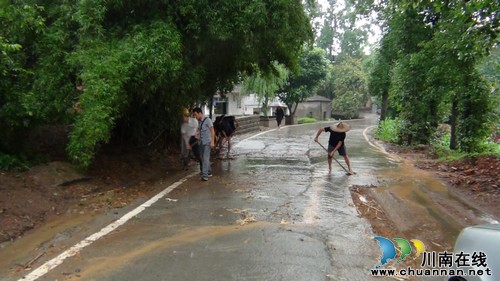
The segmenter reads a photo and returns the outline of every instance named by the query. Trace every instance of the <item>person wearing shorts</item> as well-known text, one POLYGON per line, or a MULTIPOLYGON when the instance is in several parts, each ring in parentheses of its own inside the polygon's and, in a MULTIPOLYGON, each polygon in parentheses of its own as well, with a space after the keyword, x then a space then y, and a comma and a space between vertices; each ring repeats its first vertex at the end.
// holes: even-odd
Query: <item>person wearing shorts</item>
POLYGON ((344 160, 348 167, 348 174, 353 174, 350 164, 350 161, 347 153, 345 144, 346 132, 350 130, 350 125, 343 122, 336 123, 336 125, 322 128, 319 129, 314 140, 317 143, 319 135, 323 132, 329 132, 330 134, 328 145, 328 157, 329 173, 331 173, 331 169, 332 159, 336 151, 338 151, 339 155, 343 156, 344 160))

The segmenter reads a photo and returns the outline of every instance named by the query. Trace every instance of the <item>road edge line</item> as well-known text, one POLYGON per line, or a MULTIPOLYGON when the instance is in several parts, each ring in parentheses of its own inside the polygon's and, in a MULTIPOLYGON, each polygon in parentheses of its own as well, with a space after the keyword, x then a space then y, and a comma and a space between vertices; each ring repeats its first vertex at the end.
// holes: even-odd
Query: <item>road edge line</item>
POLYGON ((387 151, 386 151, 384 147, 378 144, 371 141, 369 136, 368 135, 368 131, 372 130, 378 126, 373 125, 373 126, 366 127, 363 131, 363 135, 365 139, 368 143, 369 145, 386 155, 390 160, 396 161, 400 161, 403 159, 402 158, 394 154, 387 151))
POLYGON ((63 263, 65 259, 73 256, 80 252, 80 250, 108 234, 134 217, 155 203, 160 199, 172 191, 183 183, 188 179, 199 173, 194 172, 172 184, 159 193, 154 196, 144 203, 127 213, 117 220, 101 229, 100 231, 89 236, 54 258, 46 262, 25 276, 19 279, 18 281, 34 281, 46 274, 51 270, 63 263))

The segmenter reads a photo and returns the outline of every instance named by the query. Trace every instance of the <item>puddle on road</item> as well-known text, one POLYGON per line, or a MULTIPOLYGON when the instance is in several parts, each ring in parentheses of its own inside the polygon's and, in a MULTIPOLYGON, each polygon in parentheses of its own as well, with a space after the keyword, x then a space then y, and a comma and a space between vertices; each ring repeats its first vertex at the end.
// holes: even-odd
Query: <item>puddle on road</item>
POLYGON ((468 204, 459 196, 451 191, 442 181, 434 177, 432 173, 414 167, 408 162, 403 162, 398 167, 379 170, 378 173, 381 178, 382 186, 373 191, 379 202, 392 220, 398 222, 401 231, 408 237, 419 237, 424 231, 433 233, 432 237, 423 237, 439 244, 452 246, 459 233, 464 227, 485 222, 482 218, 486 215, 468 204))

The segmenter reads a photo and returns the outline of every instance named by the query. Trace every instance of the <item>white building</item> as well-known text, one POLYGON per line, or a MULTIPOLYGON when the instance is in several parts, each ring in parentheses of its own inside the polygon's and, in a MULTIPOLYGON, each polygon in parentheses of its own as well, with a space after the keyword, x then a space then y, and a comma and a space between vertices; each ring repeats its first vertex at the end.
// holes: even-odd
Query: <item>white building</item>
MULTIPOLYGON (((260 104, 257 94, 253 93, 247 94, 242 92, 242 85, 236 85, 233 90, 233 91, 227 94, 223 97, 217 94, 214 98, 213 109, 214 116, 222 115, 222 114, 239 116, 252 115, 263 115, 261 102, 260 104)), ((283 108, 285 112, 285 115, 289 115, 290 112, 286 105, 277 98, 268 101, 268 105, 267 116, 274 116, 277 107, 279 106, 283 108)))

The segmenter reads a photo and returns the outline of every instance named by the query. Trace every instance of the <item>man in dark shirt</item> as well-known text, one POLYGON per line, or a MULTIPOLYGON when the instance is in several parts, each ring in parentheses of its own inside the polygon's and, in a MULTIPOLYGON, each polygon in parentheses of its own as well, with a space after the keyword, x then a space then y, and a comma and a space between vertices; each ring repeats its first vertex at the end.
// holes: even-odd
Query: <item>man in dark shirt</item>
POLYGON ((328 159, 329 171, 331 174, 331 167, 332 159, 336 150, 344 159, 348 167, 348 174, 353 174, 352 169, 351 171, 350 161, 346 151, 345 142, 346 132, 350 130, 350 125, 340 122, 334 126, 327 127, 319 129, 315 138, 314 139, 315 142, 318 142, 319 135, 323 132, 329 132, 330 136, 328 144, 328 159))

